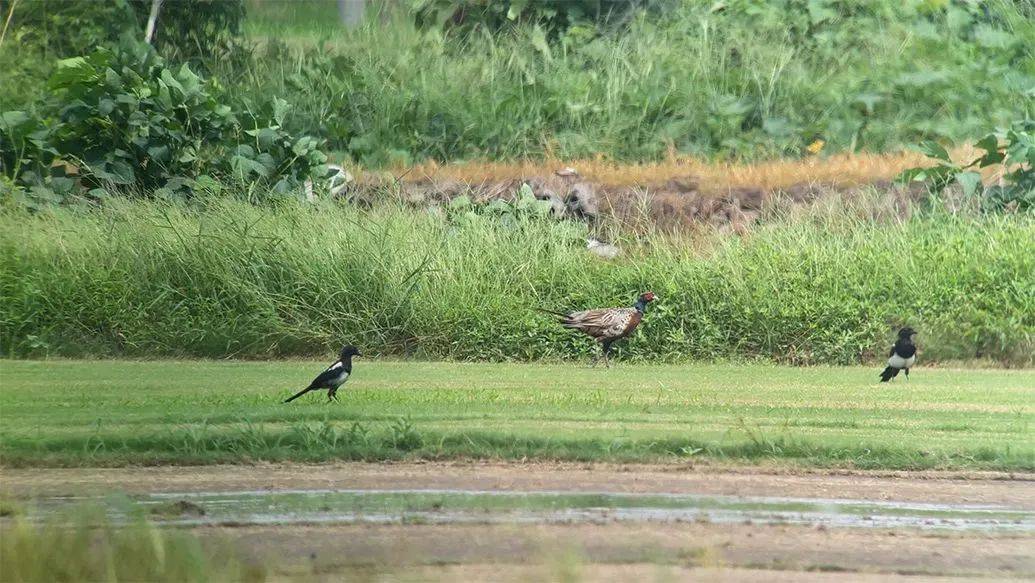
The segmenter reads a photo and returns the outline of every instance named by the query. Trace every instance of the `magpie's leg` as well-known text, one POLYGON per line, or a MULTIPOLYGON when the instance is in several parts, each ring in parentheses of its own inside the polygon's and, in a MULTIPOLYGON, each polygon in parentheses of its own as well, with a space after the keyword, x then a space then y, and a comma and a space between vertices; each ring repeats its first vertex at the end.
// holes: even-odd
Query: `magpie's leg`
POLYGON ((336 393, 336 389, 333 388, 328 390, 328 403, 332 401, 337 401, 336 393))
POLYGON ((909 368, 905 368, 904 370, 905 376, 905 378, 908 382, 909 374, 909 368))

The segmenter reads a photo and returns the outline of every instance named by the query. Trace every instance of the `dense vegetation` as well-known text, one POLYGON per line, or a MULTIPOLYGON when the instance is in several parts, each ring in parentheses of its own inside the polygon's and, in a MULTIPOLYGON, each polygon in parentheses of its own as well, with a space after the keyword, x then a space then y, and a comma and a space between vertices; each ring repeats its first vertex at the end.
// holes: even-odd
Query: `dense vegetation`
MULTIPOLYGON (((333 1, 286 3, 259 0, 246 4, 251 12, 243 21, 244 37, 195 34, 193 38, 225 38, 215 49, 189 51, 193 41, 158 43, 163 56, 191 60, 192 66, 257 104, 276 94, 299 107, 290 131, 326 138, 330 150, 368 165, 439 159, 605 156, 625 160, 655 159, 671 152, 710 156, 753 158, 804 154, 809 146, 825 141, 824 151, 892 149, 927 139, 964 141, 1033 114, 1035 23, 1030 2, 1001 0, 979 3, 948 0, 837 2, 830 0, 642 2, 644 10, 614 11, 612 2, 492 2, 489 8, 458 10, 448 2, 413 2, 418 12, 388 11, 351 34, 337 28, 333 1)), ((16 14, 10 39, 46 38, 46 44, 28 42, 5 47, 0 76, 5 109, 32 109, 55 58, 83 55, 105 39, 100 32, 70 46, 51 40, 16 14)), ((243 24, 232 12, 221 15, 231 33, 243 24)))
POLYGON ((342 403, 326 403, 326 395, 314 394, 285 406, 281 401, 309 379, 319 362, 7 362, 0 397, 6 420, 0 429, 0 456, 5 466, 72 466, 234 463, 261 460, 298 461, 478 458, 751 463, 851 468, 1035 470, 1035 435, 1032 431, 1033 371, 922 369, 906 381, 878 385, 876 367, 833 367, 797 368, 760 365, 619 366, 593 369, 580 365, 427 363, 357 360, 352 378, 339 395, 342 403))
POLYGON ((16 207, 0 214, 0 348, 6 355, 154 355, 267 357, 326 354, 346 338, 373 354, 469 359, 524 359, 586 356, 596 348, 534 311, 539 306, 556 309, 630 304, 640 291, 651 289, 661 296, 635 339, 619 350, 624 357, 659 359, 764 357, 792 363, 851 363, 883 355, 892 328, 907 323, 923 332, 924 361, 983 358, 1014 364, 1032 363, 1035 316, 1035 256, 1031 252, 1035 221, 1030 214, 992 215, 931 209, 904 221, 856 219, 845 206, 769 219, 743 238, 701 233, 693 242, 655 233, 619 241, 627 253, 620 261, 606 262, 585 252, 585 224, 541 218, 534 213, 455 212, 419 213, 387 203, 366 210, 341 202, 315 205, 291 201, 261 208, 241 201, 208 199, 193 205, 114 201, 100 209, 60 208, 34 213, 16 207))
POLYGON ((1035 83, 1035 22, 1029 2, 908 1, 638 2, 619 11, 612 2, 411 3, 375 16, 354 32, 339 28, 332 2, 189 0, 164 11, 152 48, 139 42, 148 1, 122 0, 96 4, 30 0, 0 3, 12 23, 0 54, 0 247, 0 349, 5 355, 290 356, 322 353, 345 338, 379 353, 467 359, 525 359, 586 356, 594 346, 559 330, 532 309, 624 304, 647 287, 664 297, 625 356, 668 359, 761 357, 796 363, 853 363, 879 356, 890 329, 906 322, 924 332, 925 359, 982 359, 1014 364, 1032 363, 1035 266, 1025 246, 1035 234, 1030 213, 1035 147, 1030 121, 1035 83), (704 233, 692 243, 656 233, 614 232, 627 252, 622 262, 600 262, 584 253, 585 226, 512 211, 413 213, 388 203, 360 209, 341 202, 298 203, 305 181, 324 174, 325 151, 369 166, 437 159, 598 156, 643 161, 670 153, 749 158, 896 147, 922 138, 939 165, 906 175, 939 189, 956 182, 969 196, 983 195, 981 212, 947 213, 936 200, 911 220, 886 222, 816 215, 763 222, 741 240, 704 233), (951 161, 940 141, 976 139, 997 125, 1011 130, 980 141, 987 154, 973 165, 951 161), (1003 163, 1004 184, 983 184, 976 166, 1003 163))

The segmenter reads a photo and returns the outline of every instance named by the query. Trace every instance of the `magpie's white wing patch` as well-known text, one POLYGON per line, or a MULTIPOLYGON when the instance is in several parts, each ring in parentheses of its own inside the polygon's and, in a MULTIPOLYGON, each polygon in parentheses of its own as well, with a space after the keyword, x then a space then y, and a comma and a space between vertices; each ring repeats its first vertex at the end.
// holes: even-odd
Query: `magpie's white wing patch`
POLYGON ((893 354, 888 360, 888 366, 899 369, 910 368, 915 361, 915 355, 908 358, 904 358, 897 354, 893 354))
POLYGON ((337 361, 326 369, 328 371, 334 370, 343 367, 343 363, 341 361, 337 361))

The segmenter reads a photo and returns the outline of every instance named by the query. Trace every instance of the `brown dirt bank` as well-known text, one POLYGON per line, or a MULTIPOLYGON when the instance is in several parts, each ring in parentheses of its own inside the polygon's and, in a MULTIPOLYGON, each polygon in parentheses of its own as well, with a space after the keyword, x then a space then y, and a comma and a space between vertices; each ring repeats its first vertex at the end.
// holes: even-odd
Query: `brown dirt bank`
MULTIPOLYGON (((769 211, 793 208, 840 196, 857 211, 889 218, 909 215, 911 204, 926 194, 921 185, 905 188, 892 183, 903 169, 927 164, 922 155, 907 152, 886 154, 856 154, 754 163, 718 163, 676 158, 661 162, 638 164, 616 164, 600 160, 565 161, 555 160, 509 163, 474 162, 444 165, 428 163, 386 172, 363 172, 347 190, 348 196, 359 201, 398 196, 407 203, 420 208, 442 206, 458 196, 467 196, 476 202, 513 199, 521 185, 527 183, 539 199, 552 202, 555 215, 592 220, 611 216, 626 224, 639 225, 647 221, 665 229, 704 224, 741 233, 769 211), (882 193, 879 201, 867 192, 872 186, 882 193)), ((969 150, 960 150, 954 154, 965 158, 969 150)))

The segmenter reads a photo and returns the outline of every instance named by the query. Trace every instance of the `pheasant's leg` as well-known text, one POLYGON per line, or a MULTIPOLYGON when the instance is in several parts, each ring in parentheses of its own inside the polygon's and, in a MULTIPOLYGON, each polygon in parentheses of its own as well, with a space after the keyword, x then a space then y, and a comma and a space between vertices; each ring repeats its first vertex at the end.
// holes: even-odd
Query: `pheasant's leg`
POLYGON ((603 349, 605 364, 606 368, 610 368, 610 355, 612 347, 611 343, 609 342, 604 345, 604 351, 603 349))

